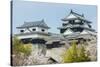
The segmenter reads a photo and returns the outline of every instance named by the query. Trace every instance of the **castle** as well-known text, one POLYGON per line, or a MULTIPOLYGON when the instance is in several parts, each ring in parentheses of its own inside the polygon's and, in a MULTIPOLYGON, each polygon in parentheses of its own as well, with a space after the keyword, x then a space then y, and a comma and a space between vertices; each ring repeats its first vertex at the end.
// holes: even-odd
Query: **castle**
MULTIPOLYGON (((38 51, 36 52, 38 57, 39 57, 38 54, 40 54, 44 56, 51 57, 54 62, 55 59, 55 61, 60 63, 61 61, 60 57, 59 56, 62 51, 63 51, 63 47, 62 49, 61 47, 65 45, 68 47, 71 46, 67 44, 69 43, 73 40, 77 40, 79 42, 81 40, 89 41, 92 40, 96 40, 96 34, 97 34, 95 30, 92 28, 91 24, 92 22, 88 20, 84 17, 84 14, 81 15, 75 12, 72 11, 74 10, 71 10, 68 16, 67 16, 62 19, 61 19, 63 23, 62 22, 62 26, 57 28, 60 32, 59 34, 54 33, 50 32, 47 31, 51 28, 45 23, 45 20, 43 19, 39 21, 29 22, 24 22, 24 24, 16 28, 19 30, 19 33, 15 35, 22 41, 22 42, 26 44, 31 42, 33 45, 36 44, 38 51), (51 52, 50 49, 54 49, 52 48, 60 48, 58 49, 60 50, 56 49, 60 52, 57 52, 53 54, 52 50, 51 52), (58 55, 56 56, 55 54, 57 53, 58 55)), ((57 50, 55 49, 55 52, 57 50)))
MULTIPOLYGON (((18 27, 16 27, 19 31, 19 33, 15 35, 24 42, 27 43, 28 43, 31 39, 33 43, 35 38, 36 39, 37 39, 41 41, 38 42, 42 41, 41 43, 44 43, 51 40, 61 40, 59 39, 63 40, 68 39, 66 40, 75 39, 79 39, 81 38, 88 39, 92 36, 96 36, 96 31, 92 28, 91 24, 92 22, 86 19, 83 14, 81 15, 77 13, 76 13, 71 10, 68 16, 67 16, 60 20, 64 21, 63 22, 62 25, 63 26, 56 28, 60 30, 60 33, 58 34, 49 32, 47 31, 51 28, 45 23, 44 19, 43 19, 39 21, 28 22, 24 22, 24 24, 18 27), (41 40, 42 38, 44 41, 41 40)), ((36 42, 38 40, 34 41, 36 42)))

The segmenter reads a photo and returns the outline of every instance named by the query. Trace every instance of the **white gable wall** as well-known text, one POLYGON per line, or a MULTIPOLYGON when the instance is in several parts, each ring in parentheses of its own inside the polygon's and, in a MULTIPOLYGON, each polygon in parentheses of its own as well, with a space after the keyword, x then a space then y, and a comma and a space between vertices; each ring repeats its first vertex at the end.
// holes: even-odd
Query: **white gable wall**
POLYGON ((73 18, 77 18, 75 15, 71 14, 67 17, 68 19, 73 18))
POLYGON ((74 33, 69 29, 67 30, 62 34, 64 35, 68 35, 74 33))
POLYGON ((80 33, 83 34, 89 34, 87 30, 84 30, 80 33))
POLYGON ((26 28, 24 33, 26 33, 31 32, 27 29, 26 28))

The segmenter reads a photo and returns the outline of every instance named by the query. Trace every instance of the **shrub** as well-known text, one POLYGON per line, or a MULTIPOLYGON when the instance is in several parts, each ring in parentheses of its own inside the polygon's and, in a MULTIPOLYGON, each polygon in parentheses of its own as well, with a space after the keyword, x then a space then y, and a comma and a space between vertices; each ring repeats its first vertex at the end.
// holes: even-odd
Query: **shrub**
POLYGON ((68 50, 66 50, 62 56, 64 64, 65 63, 78 62, 90 61, 90 59, 86 53, 85 52, 84 46, 81 45, 81 47, 78 47, 77 43, 76 45, 76 41, 72 41, 71 44, 71 45, 68 50))
POLYGON ((18 65, 19 66, 19 65, 24 65, 24 63, 26 62, 25 60, 29 57, 29 55, 31 54, 31 51, 32 51, 32 45, 31 44, 23 44, 20 40, 15 37, 13 38, 13 41, 12 41, 12 50, 13 50, 13 53, 12 54, 13 57, 12 57, 12 61, 14 62, 12 63, 14 66, 18 65), (13 55, 14 55, 14 56, 13 55))

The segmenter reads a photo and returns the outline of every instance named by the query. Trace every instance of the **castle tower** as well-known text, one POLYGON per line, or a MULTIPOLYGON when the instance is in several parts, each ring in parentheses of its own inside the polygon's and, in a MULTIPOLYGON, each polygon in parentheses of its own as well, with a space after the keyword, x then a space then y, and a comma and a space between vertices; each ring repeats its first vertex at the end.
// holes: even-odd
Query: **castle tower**
POLYGON ((83 34, 81 35, 88 34, 95 34, 95 30, 93 29, 92 29, 91 25, 91 21, 87 20, 84 16, 84 14, 81 15, 76 13, 71 10, 69 14, 69 15, 62 19, 61 18, 62 22, 63 20, 62 27, 58 27, 58 29, 59 29, 61 34, 67 37, 68 36, 69 38, 70 34, 72 36, 73 35, 74 36, 78 34, 78 35, 83 34))

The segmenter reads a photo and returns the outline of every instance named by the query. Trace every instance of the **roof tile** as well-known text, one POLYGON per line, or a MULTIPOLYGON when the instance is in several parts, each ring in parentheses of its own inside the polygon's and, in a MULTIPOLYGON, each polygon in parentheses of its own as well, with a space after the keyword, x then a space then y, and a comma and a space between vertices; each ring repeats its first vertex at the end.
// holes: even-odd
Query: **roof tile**
POLYGON ((19 27, 16 28, 20 28, 33 27, 39 27, 48 28, 49 30, 49 28, 46 23, 45 23, 43 19, 39 21, 29 22, 24 22, 24 24, 19 27))

